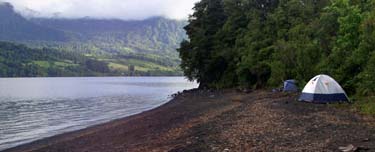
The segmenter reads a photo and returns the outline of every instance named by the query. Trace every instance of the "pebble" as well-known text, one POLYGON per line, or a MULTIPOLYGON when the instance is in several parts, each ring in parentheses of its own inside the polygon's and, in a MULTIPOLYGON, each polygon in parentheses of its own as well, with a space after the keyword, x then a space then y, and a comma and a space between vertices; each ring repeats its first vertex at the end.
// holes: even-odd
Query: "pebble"
POLYGON ((367 142, 371 140, 369 138, 365 138, 364 140, 363 138, 363 142, 367 142))

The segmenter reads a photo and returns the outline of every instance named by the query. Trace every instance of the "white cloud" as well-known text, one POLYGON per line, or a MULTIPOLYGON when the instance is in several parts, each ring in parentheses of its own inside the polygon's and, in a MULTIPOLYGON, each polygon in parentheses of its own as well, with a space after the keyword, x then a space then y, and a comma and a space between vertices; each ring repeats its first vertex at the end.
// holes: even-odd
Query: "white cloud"
POLYGON ((130 19, 143 19, 155 16, 162 16, 175 19, 186 19, 188 15, 192 13, 192 9, 194 5, 198 0, 2 0, 4 1, 12 3, 15 7, 17 11, 25 14, 30 13, 30 9, 38 12, 38 17, 53 17, 58 13, 59 17, 72 18, 76 18, 87 17, 87 16, 95 18, 113 18, 129 20, 130 19))

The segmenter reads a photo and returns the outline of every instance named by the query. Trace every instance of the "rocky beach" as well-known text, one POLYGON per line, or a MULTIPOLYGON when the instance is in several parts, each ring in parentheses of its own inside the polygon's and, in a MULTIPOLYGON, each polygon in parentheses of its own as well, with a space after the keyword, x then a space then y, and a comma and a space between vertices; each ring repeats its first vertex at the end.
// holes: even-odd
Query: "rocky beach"
POLYGON ((204 151, 333 151, 347 150, 358 151, 375 151, 375 120, 371 117, 361 115, 347 109, 338 108, 334 105, 302 103, 297 101, 297 95, 278 92, 260 91, 245 93, 234 90, 206 91, 198 90, 192 90, 177 94, 172 101, 156 109, 133 116, 74 132, 56 136, 7 150, 11 152, 43 152, 47 151, 100 152, 127 151, 132 152, 155 151, 187 152, 204 151))

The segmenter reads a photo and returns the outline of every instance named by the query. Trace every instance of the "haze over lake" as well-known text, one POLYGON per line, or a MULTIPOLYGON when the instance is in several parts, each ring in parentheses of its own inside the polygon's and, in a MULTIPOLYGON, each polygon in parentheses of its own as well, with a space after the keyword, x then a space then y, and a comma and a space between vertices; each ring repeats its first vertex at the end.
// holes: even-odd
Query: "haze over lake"
POLYGON ((171 99, 170 95, 176 92, 197 87, 196 83, 189 82, 182 77, 107 77, 105 78, 6 78, 0 79, 0 151, 8 148, 58 134, 85 128, 94 125, 102 123, 132 115, 155 108, 167 102, 171 99))

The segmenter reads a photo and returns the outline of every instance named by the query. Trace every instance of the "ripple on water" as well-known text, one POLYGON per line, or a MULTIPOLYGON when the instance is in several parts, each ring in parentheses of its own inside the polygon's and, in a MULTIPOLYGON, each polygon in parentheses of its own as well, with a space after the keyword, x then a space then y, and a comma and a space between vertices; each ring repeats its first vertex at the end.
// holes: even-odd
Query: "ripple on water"
POLYGON ((165 103, 169 100, 168 96, 176 92, 197 87, 197 83, 189 83, 184 78, 176 77, 162 77, 158 78, 148 77, 140 77, 136 78, 41 78, 29 79, 25 78, 21 79, 0 79, 0 151, 15 146, 58 134, 85 128, 94 125, 146 111, 165 103))

